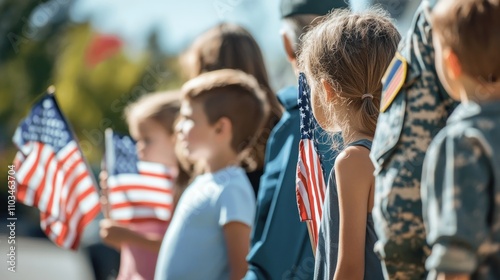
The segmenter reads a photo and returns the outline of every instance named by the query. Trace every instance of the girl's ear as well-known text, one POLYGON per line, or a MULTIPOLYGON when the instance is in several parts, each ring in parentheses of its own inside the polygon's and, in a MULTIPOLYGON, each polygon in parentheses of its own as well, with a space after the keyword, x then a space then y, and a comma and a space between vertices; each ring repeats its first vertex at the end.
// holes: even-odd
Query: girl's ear
POLYGON ((450 78, 454 79, 454 80, 459 78, 462 74, 462 68, 459 60, 456 54, 450 48, 446 48, 443 52, 444 62, 445 60, 445 65, 448 71, 450 78))
POLYGON ((331 102, 337 95, 337 94, 329 82, 323 79, 321 79, 321 83, 323 90, 326 94, 326 101, 331 102))

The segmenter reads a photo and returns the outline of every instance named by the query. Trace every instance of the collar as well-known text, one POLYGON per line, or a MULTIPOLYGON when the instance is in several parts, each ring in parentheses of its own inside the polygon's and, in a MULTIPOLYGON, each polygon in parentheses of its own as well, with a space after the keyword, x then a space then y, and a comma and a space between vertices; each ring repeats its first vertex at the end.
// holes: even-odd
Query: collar
POLYGON ((500 101, 494 101, 486 103, 477 103, 470 101, 468 102, 459 104, 452 114, 448 120, 448 124, 454 123, 475 117, 480 115, 487 116, 499 115, 499 111, 498 109, 500 105, 500 101))
POLYGON ((297 87, 293 86, 289 86, 281 90, 277 93, 277 96, 280 102, 284 107, 287 111, 296 108, 298 108, 298 102, 297 104, 298 96, 298 91, 297 87))

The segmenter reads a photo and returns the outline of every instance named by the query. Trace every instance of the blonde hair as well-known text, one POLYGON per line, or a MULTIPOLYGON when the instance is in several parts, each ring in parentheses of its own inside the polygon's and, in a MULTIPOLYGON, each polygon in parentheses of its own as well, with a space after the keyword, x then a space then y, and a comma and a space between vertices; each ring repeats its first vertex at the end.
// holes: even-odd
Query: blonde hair
POLYGON ((500 0, 461 0, 459 1, 442 1, 437 4, 445 8, 441 9, 435 8, 432 15, 433 32, 437 33, 444 46, 450 47, 457 56, 464 72, 474 78, 478 78, 482 82, 500 82, 500 0))
POLYGON ((134 121, 150 119, 163 126, 169 135, 174 135, 175 128, 174 124, 179 114, 180 106, 180 98, 181 96, 180 91, 168 91, 166 92, 157 92, 144 95, 136 101, 130 104, 125 108, 124 113, 126 121, 130 126, 134 121))
MULTIPOLYGON (((323 21, 304 36, 301 54, 299 58, 299 63, 306 75, 311 80, 312 94, 319 94, 322 110, 329 121, 329 126, 333 127, 338 124, 346 136, 351 129, 369 136, 374 136, 379 110, 382 86, 381 79, 385 71, 395 54, 400 37, 399 33, 384 11, 380 9, 374 9, 360 13, 354 13, 346 9, 338 9, 326 16, 323 21), (320 81, 326 81, 334 91, 335 95, 332 99, 328 99, 320 81)), ((345 139, 346 144, 353 139, 345 139)))
MULTIPOLYGON (((141 96, 138 100, 130 104, 125 108, 124 113, 125 118, 128 125, 131 126, 142 120, 150 119, 161 125, 170 136, 175 135, 175 126, 179 115, 180 109, 181 94, 180 90, 169 91, 152 93, 141 96)), ((178 151, 178 147, 176 147, 176 153, 179 173, 176 179, 176 184, 179 191, 175 193, 174 201, 177 201, 185 187, 187 186, 193 174, 191 165, 187 159, 183 158, 182 153, 178 151)))
POLYGON ((271 110, 266 120, 263 128, 258 138, 258 142, 254 147, 251 153, 251 158, 246 159, 247 165, 254 165, 254 168, 246 167, 249 172, 256 168, 263 168, 265 156, 266 143, 272 129, 280 119, 283 113, 283 109, 271 87, 270 84, 262 53, 257 43, 251 34, 245 29, 239 25, 227 23, 222 23, 208 30, 198 37, 190 47, 181 57, 181 64, 189 79, 191 79, 203 73, 223 69, 231 69, 240 70, 255 77, 260 86, 264 91, 266 95, 266 101, 270 106, 271 110))
POLYGON ((220 118, 225 117, 231 121, 232 125, 232 134, 231 147, 236 153, 241 154, 255 145, 257 137, 266 118, 269 112, 269 107, 265 100, 265 94, 253 76, 249 75, 237 70, 224 69, 205 73, 187 82, 182 88, 184 99, 190 102, 198 102, 203 105, 204 112, 207 117, 209 124, 215 124, 220 118))

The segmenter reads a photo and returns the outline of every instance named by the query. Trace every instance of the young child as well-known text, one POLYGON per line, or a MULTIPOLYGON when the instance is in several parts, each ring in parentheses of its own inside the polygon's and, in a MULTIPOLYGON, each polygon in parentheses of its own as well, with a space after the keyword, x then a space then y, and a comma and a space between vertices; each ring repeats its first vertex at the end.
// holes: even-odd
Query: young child
MULTIPOLYGON (((257 200, 256 222, 252 231, 250 252, 247 257, 249 268, 244 280, 271 279, 311 279, 313 275, 314 258, 306 224, 297 219, 296 178, 301 132, 299 128, 301 120, 301 111, 297 99, 299 90, 296 84, 281 89, 276 95, 285 110, 280 120, 272 130, 267 143, 264 173, 261 179, 259 193, 257 200)), ((333 9, 349 7, 344 1, 334 0, 306 0, 302 1, 286 0, 280 0, 282 23, 281 34, 283 46, 294 72, 298 77, 297 53, 300 37, 315 24, 320 17, 325 15, 333 9)), ((328 175, 332 168, 335 149, 331 149, 332 142, 324 131, 316 127, 315 135, 317 140, 316 147, 321 156, 323 172, 328 175)))
MULTIPOLYGON (((136 146, 139 160, 144 161, 160 163, 166 166, 177 179, 174 189, 174 204, 180 195, 183 186, 187 184, 188 175, 180 168, 175 152, 175 145, 176 139, 174 131, 174 125, 180 109, 180 97, 179 92, 170 92, 166 93, 157 93, 146 95, 127 107, 125 113, 131 136, 137 141, 136 146)), ((100 224, 103 241, 121 251, 121 261, 118 279, 153 279, 155 266, 158 253, 165 232, 168 226, 168 222, 144 222, 133 224, 122 225, 109 219, 103 219, 100 224)), ((107 173, 103 171, 100 176, 101 184, 106 192, 107 173)))
POLYGON ((233 69, 240 70, 248 74, 253 75, 266 94, 266 100, 270 106, 271 111, 261 131, 256 143, 250 152, 250 156, 245 159, 244 166, 255 193, 256 195, 259 188, 260 178, 263 172, 266 144, 271 131, 280 119, 283 113, 283 109, 277 97, 271 88, 263 56, 259 46, 251 34, 245 29, 238 25, 230 23, 222 23, 213 27, 206 31, 197 38, 190 47, 181 57, 181 64, 185 72, 189 79, 193 78, 203 73, 216 70, 225 69, 233 69))
POLYGON ((422 196, 428 243, 432 246, 432 252, 426 262, 426 268, 430 271, 428 279, 434 279, 436 273, 440 275, 437 279, 500 279, 500 142, 500 0, 465 0, 461 1, 441 0, 432 12, 433 42, 436 54, 435 59, 436 70, 443 85, 451 97, 462 102, 451 115, 445 127, 432 141, 424 162, 422 182, 422 196))
POLYGON ((337 126, 341 129, 345 148, 337 157, 329 180, 320 227, 316 254, 315 279, 383 279, 380 262, 373 251, 373 247, 376 240, 371 212, 374 201, 374 168, 369 155, 378 115, 382 88, 381 79, 396 51, 400 36, 393 24, 382 12, 372 11, 361 13, 352 13, 348 10, 336 10, 328 15, 325 20, 310 31, 304 36, 299 62, 310 83, 313 113, 321 127, 330 132, 337 126))
POLYGON ((203 173, 195 178, 185 191, 180 200, 171 223, 162 243, 155 275, 155 279, 202 279, 206 280, 240 279, 246 274, 247 266, 245 258, 248 252, 250 243, 250 231, 253 224, 255 212, 255 199, 251 185, 243 170, 239 165, 241 160, 256 141, 256 135, 265 120, 269 110, 265 100, 265 95, 254 78, 240 71, 226 69, 205 73, 187 82, 182 89, 184 96, 181 105, 181 112, 178 126, 179 140, 189 160, 204 168, 203 173))

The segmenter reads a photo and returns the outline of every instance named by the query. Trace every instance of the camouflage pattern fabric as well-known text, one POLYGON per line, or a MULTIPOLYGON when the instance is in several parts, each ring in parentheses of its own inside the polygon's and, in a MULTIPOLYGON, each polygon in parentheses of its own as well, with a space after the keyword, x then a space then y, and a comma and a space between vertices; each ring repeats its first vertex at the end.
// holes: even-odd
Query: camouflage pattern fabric
POLYGON ((440 85, 434 66, 434 53, 432 45, 431 28, 429 21, 430 5, 428 1, 424 1, 418 9, 406 40, 401 43, 401 54, 407 61, 407 72, 403 86, 385 112, 380 114, 373 144, 371 156, 376 168, 376 187, 373 214, 376 230, 379 240, 375 246, 375 250, 383 261, 384 274, 387 279, 421 279, 426 277, 424 263, 430 251, 426 241, 426 236, 423 222, 420 186, 423 160, 427 149, 433 137, 443 128, 450 113, 456 105, 440 85))
POLYGON ((432 248, 432 252, 426 263, 427 269, 441 272, 470 274, 472 279, 500 279, 500 206, 500 146, 500 101, 483 104, 469 103, 460 105, 451 116, 447 125, 433 140, 424 161, 422 184, 422 196, 424 219, 428 235, 427 239, 432 248))

